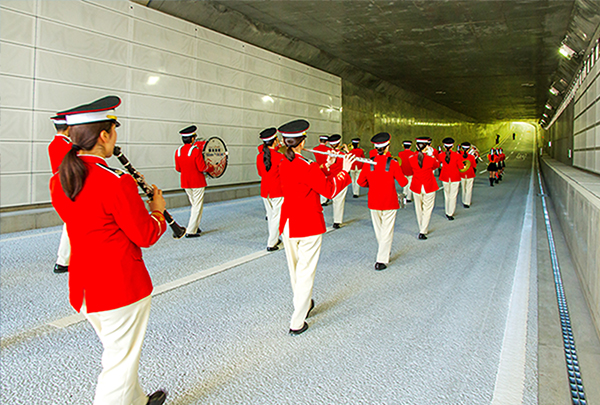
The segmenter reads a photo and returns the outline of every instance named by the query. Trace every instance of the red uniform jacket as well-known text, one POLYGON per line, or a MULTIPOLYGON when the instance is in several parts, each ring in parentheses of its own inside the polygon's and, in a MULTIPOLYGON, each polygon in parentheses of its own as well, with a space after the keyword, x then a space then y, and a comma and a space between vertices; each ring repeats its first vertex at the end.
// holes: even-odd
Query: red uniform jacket
POLYGON ((137 185, 131 176, 118 170, 109 168, 102 157, 90 155, 80 156, 89 171, 82 190, 72 202, 64 193, 57 173, 50 179, 50 188, 52 203, 58 214, 66 224, 71 246, 71 255, 69 267, 69 280, 70 302, 74 309, 79 311, 85 296, 87 311, 92 312, 104 311, 124 307, 150 295, 152 291, 152 283, 142 258, 141 247, 148 247, 155 243, 165 231, 167 226, 163 216, 157 213, 149 214, 137 190, 137 185))
POLYGON ((258 154, 256 163, 258 172, 261 177, 261 197, 266 198, 277 198, 283 196, 279 171, 279 167, 281 162, 284 157, 283 155, 272 148, 270 148, 271 160, 271 167, 269 171, 266 170, 264 163, 264 153, 262 147, 260 147, 261 152, 258 154))
POLYGON ((476 174, 476 170, 477 162, 476 158, 472 155, 468 153, 466 158, 464 158, 464 155, 461 155, 461 159, 464 161, 465 159, 468 160, 471 164, 470 168, 465 172, 461 174, 461 178, 475 178, 476 174))
POLYGON ((342 171, 336 175, 326 176, 319 167, 318 163, 310 162, 297 153, 292 163, 285 157, 280 164, 280 174, 284 200, 282 206, 280 222, 280 233, 283 233, 285 225, 289 220, 289 237, 298 238, 322 234, 326 231, 325 221, 323 215, 323 209, 320 202, 320 195, 331 199, 352 182, 347 171, 342 171))
POLYGON ((439 188, 433 172, 437 168, 439 167, 439 163, 437 159, 426 154, 424 156, 423 163, 423 167, 420 167, 418 163, 418 152, 409 157, 409 163, 413 170, 413 176, 410 188, 411 191, 420 194, 423 185, 427 194, 438 190, 439 188))
POLYGON ((442 164, 439 177, 440 181, 445 182, 460 182, 461 174, 459 170, 463 168, 464 166, 462 162, 463 160, 462 156, 458 152, 452 151, 450 153, 450 163, 446 163, 446 151, 438 152, 437 159, 442 164))
POLYGON ((411 166, 408 162, 409 157, 416 153, 417 152, 414 152, 409 149, 404 149, 406 150, 400 151, 398 155, 401 161, 400 166, 405 176, 411 176, 413 175, 413 171, 411 166))
POLYGON ((387 162, 390 157, 377 155, 374 159, 377 164, 374 166, 365 164, 358 178, 358 184, 362 187, 368 187, 368 208, 372 210, 391 210, 399 208, 398 195, 396 191, 394 180, 396 181, 403 187, 407 185, 408 181, 404 175, 397 161, 393 159, 390 160, 389 169, 390 170, 386 171, 387 162))
POLYGON ((62 161, 65 155, 71 150, 72 144, 70 140, 67 136, 60 134, 56 134, 54 138, 48 146, 48 150, 50 161, 52 173, 54 174, 58 172, 58 168, 62 161))
MULTIPOLYGON (((365 156, 364 151, 360 148, 354 148, 348 152, 358 157, 365 158, 365 156)), ((358 162, 356 161, 352 166, 351 170, 360 170, 364 167, 362 162, 358 162)))
POLYGON ((175 154, 175 168, 177 172, 181 173, 180 179, 182 188, 199 188, 206 187, 207 183, 203 172, 207 171, 207 166, 204 160, 200 146, 197 142, 194 144, 185 144, 178 148, 175 154))
MULTIPOLYGON (((335 158, 335 162, 330 166, 329 171, 325 170, 325 174, 330 174, 334 175, 337 174, 342 171, 343 163, 343 158, 337 157, 339 158, 335 158)), ((336 154, 345 155, 346 153, 342 151, 335 149, 331 148, 330 151, 336 154)))
MULTIPOLYGON (((329 170, 324 167, 328 157, 327 155, 314 153, 315 160, 318 165, 325 173, 329 170)), ((323 152, 331 152, 332 148, 329 147, 324 144, 320 144, 312 149, 323 152)))

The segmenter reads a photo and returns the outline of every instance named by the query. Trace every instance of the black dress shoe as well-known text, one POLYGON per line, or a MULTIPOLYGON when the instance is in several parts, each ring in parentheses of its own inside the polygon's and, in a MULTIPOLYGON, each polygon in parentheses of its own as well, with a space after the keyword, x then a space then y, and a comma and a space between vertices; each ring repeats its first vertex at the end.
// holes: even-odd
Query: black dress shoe
POLYGON ((454 217, 449 215, 446 215, 447 219, 452 221, 453 219, 454 221, 454 217))
POLYGON ((470 208, 470 205, 464 204, 463 203, 464 208, 470 208))
POLYGON ((307 318, 308 318, 312 310, 315 306, 314 300, 312 298, 311 300, 311 304, 307 312, 306 317, 307 318))
POLYGON ((383 270, 387 268, 386 264, 378 262, 376 263, 375 264, 375 270, 379 270, 377 271, 383 270))
POLYGON ((53 268, 54 273, 60 274, 63 273, 68 272, 68 266, 58 265, 60 264, 55 264, 54 269, 53 268))
POLYGON ((342 225, 338 223, 334 223, 333 225, 333 229, 339 229, 341 226, 342 225))
POLYGON ((199 237, 201 236, 201 232, 199 232, 197 233, 192 234, 186 233, 185 236, 187 238, 192 238, 199 237))
POLYGON ((408 203, 412 203, 412 200, 407 199, 406 202, 408 203))
POLYGON ((295 336, 301 334, 307 330, 308 328, 308 324, 305 322, 303 326, 299 329, 290 329, 289 332, 290 335, 295 336))
POLYGON ((359 196, 357 195, 353 195, 353 198, 359 198, 359 196))
POLYGON ((279 249, 278 245, 272 247, 268 247, 265 249, 269 252, 274 251, 280 250, 279 249))
POLYGON ((148 400, 147 405, 162 405, 166 400, 167 396, 166 392, 165 392, 161 390, 155 392, 148 397, 148 400))
POLYGON ((418 238, 418 239, 425 240, 427 239, 427 236, 425 234, 419 233, 418 238))

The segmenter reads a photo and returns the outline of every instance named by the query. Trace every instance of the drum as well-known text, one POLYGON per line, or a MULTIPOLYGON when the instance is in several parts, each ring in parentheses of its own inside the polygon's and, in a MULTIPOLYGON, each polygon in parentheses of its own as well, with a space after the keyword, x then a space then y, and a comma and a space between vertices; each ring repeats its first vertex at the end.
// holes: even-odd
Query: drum
POLYGON ((208 167, 206 173, 212 178, 220 178, 224 173, 228 164, 228 153, 227 148, 223 140, 218 137, 214 136, 204 142, 202 153, 205 161, 208 167))

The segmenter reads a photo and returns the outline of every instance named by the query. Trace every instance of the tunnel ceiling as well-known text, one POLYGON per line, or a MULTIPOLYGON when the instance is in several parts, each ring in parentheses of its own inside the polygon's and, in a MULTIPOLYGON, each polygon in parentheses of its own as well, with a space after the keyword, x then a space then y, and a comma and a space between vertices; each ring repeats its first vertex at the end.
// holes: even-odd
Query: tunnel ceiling
POLYGON ((351 81, 365 81, 364 77, 358 78, 357 71, 363 71, 373 76, 370 87, 377 87, 380 79, 483 122, 510 119, 539 119, 549 97, 548 90, 555 77, 561 58, 557 50, 572 24, 575 1, 285 1, 176 1, 138 1, 162 11, 331 72, 351 81))

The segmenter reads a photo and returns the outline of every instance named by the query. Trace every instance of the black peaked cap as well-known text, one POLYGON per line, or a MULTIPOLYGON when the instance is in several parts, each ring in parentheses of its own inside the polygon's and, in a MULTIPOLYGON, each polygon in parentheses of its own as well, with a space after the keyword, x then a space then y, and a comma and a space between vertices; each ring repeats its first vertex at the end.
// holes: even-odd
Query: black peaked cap
POLYGON ((389 133, 385 132, 380 132, 371 138, 371 142, 374 143, 383 143, 388 141, 391 139, 391 135, 389 133))
POLYGON ((191 125, 179 131, 179 133, 183 136, 191 136, 196 132, 197 128, 197 126, 193 125, 191 125))
POLYGON ((303 119, 298 119, 284 124, 277 129, 282 135, 286 136, 299 136, 308 129, 310 125, 309 122, 303 119))
POLYGON ((259 137, 262 139, 267 139, 273 137, 273 135, 275 135, 277 131, 277 129, 273 127, 265 129, 264 130, 260 132, 259 137))

